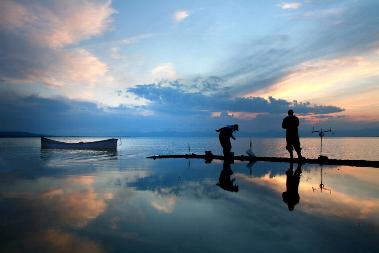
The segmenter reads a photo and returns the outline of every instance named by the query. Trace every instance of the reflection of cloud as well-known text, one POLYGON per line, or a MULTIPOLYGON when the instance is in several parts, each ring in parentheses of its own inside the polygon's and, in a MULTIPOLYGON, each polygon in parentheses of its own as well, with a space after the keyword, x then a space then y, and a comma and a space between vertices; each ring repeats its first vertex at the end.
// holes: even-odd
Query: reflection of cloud
POLYGON ((50 199, 63 194, 64 193, 63 189, 59 188, 52 188, 54 189, 50 189, 42 193, 42 196, 45 198, 50 199))
POLYGON ((91 220, 97 217, 107 209, 107 201, 113 198, 113 193, 109 192, 101 193, 97 193, 94 188, 94 177, 90 176, 80 176, 57 181, 53 183, 58 183, 63 186, 52 188, 42 192, 23 192, 19 193, 9 192, 3 195, 9 197, 18 198, 33 202, 32 206, 36 205, 45 211, 52 217, 54 223, 62 224, 61 223, 79 227, 83 227, 88 224, 91 220))
POLYGON ((86 225, 90 220, 95 218, 105 211, 107 206, 106 201, 113 198, 112 193, 96 193, 96 192, 93 186, 94 178, 89 176, 78 176, 80 177, 75 177, 66 181, 64 190, 58 194, 52 195, 50 194, 48 199, 42 199, 43 202, 47 201, 46 205, 50 206, 63 222, 82 227, 86 225))
POLYGON ((73 230, 85 233, 92 230, 92 226, 87 226, 91 221, 103 214, 101 220, 106 222, 109 217, 111 223, 105 223, 110 229, 106 232, 108 236, 144 243, 148 241, 137 233, 126 231, 122 228, 118 230, 118 225, 132 221, 139 225, 147 220, 140 206, 128 203, 135 193, 131 188, 126 187, 129 183, 150 175, 150 171, 142 170, 126 170, 128 171, 99 173, 94 176, 87 175, 79 176, 63 176, 59 178, 55 177, 41 177, 37 179, 27 180, 20 179, 0 185, 0 195, 6 203, 7 212, 3 212, 4 219, 8 219, 12 222, 2 224, 9 236, 13 236, 21 243, 17 245, 11 241, 6 241, 5 252, 22 252, 26 248, 25 252, 103 252, 104 250, 98 242, 81 237, 76 233, 69 233, 73 230), (111 216, 104 212, 109 209, 111 216))
MULTIPOLYGON (((332 188, 332 195, 326 194, 320 194, 317 192, 313 192, 312 187, 317 186, 320 182, 316 180, 310 181, 304 181, 304 173, 299 186, 300 202, 301 210, 308 213, 329 216, 334 216, 348 218, 367 218, 372 216, 374 217, 379 211, 379 200, 370 198, 353 196, 343 192, 338 192, 336 189, 332 188)), ((236 173, 235 177, 239 180, 267 187, 281 194, 286 188, 286 175, 279 175, 271 178, 268 174, 261 177, 252 177, 240 173, 236 173)), ((374 220, 379 223, 379 219, 374 220)))
POLYGON ((83 252, 100 253, 105 251, 100 245, 93 241, 73 235, 68 233, 53 229, 47 229, 49 230, 38 233, 32 235, 26 240, 25 247, 32 249, 32 252, 47 252, 62 253, 83 252))
POLYGON ((74 183, 72 184, 77 184, 82 185, 89 186, 93 185, 94 181, 94 177, 92 176, 78 176, 80 177, 76 177, 70 178, 70 182, 74 183))
POLYGON ((154 198, 151 202, 151 206, 158 211, 162 213, 168 214, 172 213, 173 210, 176 203, 176 196, 171 194, 167 193, 167 191, 161 189, 160 193, 156 193, 152 196, 154 196, 154 198))
POLYGON ((365 167, 357 169, 353 167, 347 166, 340 166, 338 171, 333 170, 329 171, 329 174, 338 174, 342 173, 345 175, 350 175, 354 177, 355 179, 363 182, 366 184, 379 185, 379 183, 378 172, 374 170, 371 168, 365 168, 365 167))

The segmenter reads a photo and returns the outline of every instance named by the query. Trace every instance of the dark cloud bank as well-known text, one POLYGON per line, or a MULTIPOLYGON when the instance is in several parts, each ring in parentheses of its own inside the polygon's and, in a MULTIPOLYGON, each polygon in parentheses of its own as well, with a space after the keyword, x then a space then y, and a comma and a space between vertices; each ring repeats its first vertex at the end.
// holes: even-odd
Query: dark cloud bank
MULTIPOLYGON (((138 85, 128 90, 138 96, 143 97, 151 101, 148 105, 135 107, 99 108, 95 103, 72 100, 64 98, 43 98, 36 96, 23 97, 13 94, 3 94, 0 103, 0 131, 24 131, 44 134, 59 135, 87 135, 162 136, 214 136, 214 129, 225 124, 238 123, 242 126, 240 135, 253 136, 275 136, 282 135, 281 121, 289 108, 293 108, 296 112, 302 115, 311 115, 322 118, 331 118, 325 124, 333 123, 333 127, 343 130, 347 133, 365 135, 365 132, 355 132, 359 129, 372 127, 377 129, 378 122, 367 124, 348 123, 344 118, 336 118, 330 113, 343 112, 342 108, 332 106, 314 105, 304 102, 290 102, 285 100, 271 98, 267 100, 259 97, 242 98, 229 96, 223 89, 220 93, 215 93, 211 95, 205 95, 198 92, 191 92, 185 91, 182 85, 177 82, 170 86, 155 84, 138 85), (230 116, 227 112, 257 113, 256 118, 230 116), (212 117, 212 112, 221 112, 220 117, 212 117), (141 112, 148 112, 142 116, 141 112)), ((312 127, 303 120, 302 124, 303 128, 308 130, 312 127)))
POLYGON ((187 92, 177 83, 173 86, 167 87, 155 84, 139 85, 129 89, 128 91, 133 93, 140 97, 153 101, 151 106, 158 112, 175 114, 179 112, 191 114, 201 113, 208 114, 212 112, 227 112, 225 111, 238 112, 265 113, 274 114, 282 114, 290 108, 301 114, 326 114, 344 111, 338 107, 332 106, 312 105, 308 103, 299 102, 295 101, 291 102, 281 99, 276 99, 271 97, 267 100, 260 97, 232 97, 226 93, 207 95, 197 92, 187 92))

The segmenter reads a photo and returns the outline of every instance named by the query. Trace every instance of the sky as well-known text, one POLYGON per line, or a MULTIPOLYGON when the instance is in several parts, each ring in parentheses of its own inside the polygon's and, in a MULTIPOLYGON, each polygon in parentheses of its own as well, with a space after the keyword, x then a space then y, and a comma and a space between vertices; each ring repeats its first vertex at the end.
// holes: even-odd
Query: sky
POLYGON ((313 128, 332 128, 335 132, 356 135, 379 135, 379 20, 379 2, 375 0, 345 0, 262 1, 232 0, 217 1, 143 0, 91 0, 1 0, 0 8, 0 131, 24 131, 60 135, 128 135, 148 133, 203 133, 214 134, 214 129, 227 124, 239 123, 241 132, 262 135, 282 131, 281 122, 288 109, 293 109, 301 122, 301 131, 308 132, 313 128))

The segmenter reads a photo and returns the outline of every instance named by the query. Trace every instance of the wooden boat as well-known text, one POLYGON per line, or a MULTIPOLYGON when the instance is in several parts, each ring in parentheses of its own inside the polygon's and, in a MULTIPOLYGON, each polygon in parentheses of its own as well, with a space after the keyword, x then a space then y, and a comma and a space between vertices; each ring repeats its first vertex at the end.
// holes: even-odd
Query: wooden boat
POLYGON ((43 137, 41 137, 41 148, 44 149, 65 149, 96 150, 117 150, 117 143, 118 139, 113 138, 104 140, 90 142, 86 142, 70 143, 53 140, 43 137))

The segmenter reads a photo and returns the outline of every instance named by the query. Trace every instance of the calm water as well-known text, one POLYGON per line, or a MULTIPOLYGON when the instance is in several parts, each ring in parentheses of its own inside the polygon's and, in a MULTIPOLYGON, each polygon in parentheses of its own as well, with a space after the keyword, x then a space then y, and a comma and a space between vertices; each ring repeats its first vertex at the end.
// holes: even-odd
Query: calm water
MULTIPOLYGON (((336 166, 303 165, 297 193, 296 173, 300 172, 295 163, 292 172, 289 164, 261 162, 250 165, 246 163, 224 164, 218 161, 208 164, 201 160, 170 159, 160 160, 145 159, 147 155, 189 152, 202 153, 206 150, 221 153, 216 138, 131 138, 123 139, 116 153, 97 151, 41 151, 39 138, 20 138, 16 139, 0 139, 0 252, 379 252, 379 169, 336 166), (321 193, 320 185, 321 176, 324 187, 321 193)), ((379 160, 379 138, 330 138, 325 140, 324 154, 334 158, 379 160)), ((253 139, 253 149, 256 154, 270 156, 287 156, 284 139, 253 139)), ((319 138, 303 138, 302 144, 305 157, 317 157, 319 153, 319 138)), ((245 153, 250 139, 239 138, 232 146, 236 154, 245 153)))

